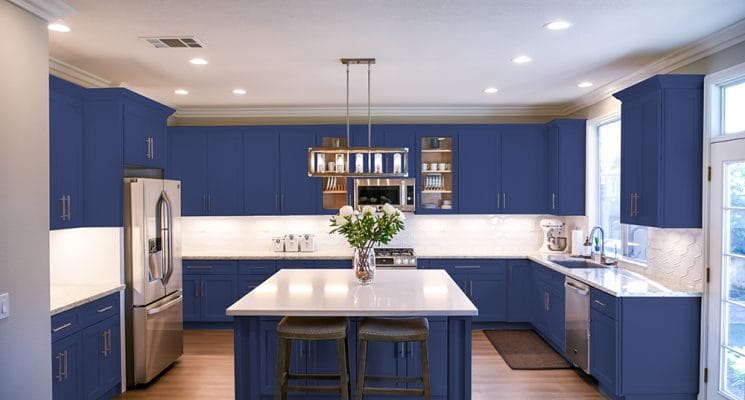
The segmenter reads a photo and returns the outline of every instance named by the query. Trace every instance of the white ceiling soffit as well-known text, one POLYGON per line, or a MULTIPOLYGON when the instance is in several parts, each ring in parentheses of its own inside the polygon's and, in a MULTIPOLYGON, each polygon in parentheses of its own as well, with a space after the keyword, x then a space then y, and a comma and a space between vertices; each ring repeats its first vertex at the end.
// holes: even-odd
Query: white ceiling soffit
POLYGON ((67 17, 78 12, 78 10, 64 1, 60 0, 10 0, 8 1, 22 8, 48 22, 50 22, 67 17))

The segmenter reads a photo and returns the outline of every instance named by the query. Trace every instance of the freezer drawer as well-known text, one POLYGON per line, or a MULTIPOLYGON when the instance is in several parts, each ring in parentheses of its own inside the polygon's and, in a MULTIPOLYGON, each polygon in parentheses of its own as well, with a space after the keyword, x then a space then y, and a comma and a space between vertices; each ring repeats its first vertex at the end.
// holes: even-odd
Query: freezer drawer
POLYGON ((148 383, 183 354, 183 297, 181 291, 177 292, 147 306, 133 308, 133 350, 134 384, 143 384, 148 383))

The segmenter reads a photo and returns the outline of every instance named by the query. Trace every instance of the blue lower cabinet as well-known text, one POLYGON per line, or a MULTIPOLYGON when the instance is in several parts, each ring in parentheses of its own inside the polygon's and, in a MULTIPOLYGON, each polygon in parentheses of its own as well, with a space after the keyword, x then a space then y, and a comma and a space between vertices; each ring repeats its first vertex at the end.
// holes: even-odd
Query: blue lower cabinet
POLYGON ((541 334, 560 354, 564 354, 565 324, 565 316, 564 275, 538 264, 533 263, 533 273, 535 281, 535 286, 533 304, 533 315, 531 321, 539 334, 541 334))
POLYGON ((226 315, 226 309, 237 300, 238 296, 237 277, 233 275, 202 275, 202 285, 200 291, 201 315, 201 320, 207 322, 216 321, 232 321, 232 317, 226 315))
MULTIPOLYGON (((430 384, 431 394, 433 398, 446 398, 448 390, 447 383, 448 378, 447 373, 448 364, 447 357, 448 340, 447 331, 447 320, 444 318, 439 319, 433 318, 429 318, 429 323, 430 329, 427 343, 428 355, 428 363, 430 375, 430 384)), ((407 372, 408 376, 421 376, 421 356, 420 345, 417 341, 412 343, 407 343, 407 372)), ((408 387, 415 388, 421 388, 421 384, 415 383, 411 383, 408 387)))
POLYGON ((52 364, 53 399, 58 400, 77 399, 81 398, 82 390, 81 391, 82 375, 81 366, 82 342, 82 334, 79 332, 52 343, 52 356, 51 360, 52 364))
POLYGON ((201 311, 200 313, 201 303, 199 297, 199 291, 201 284, 201 280, 199 276, 184 275, 182 283, 183 297, 183 319, 185 322, 196 321, 200 321, 201 311))
POLYGON ((314 264, 316 269, 352 269, 352 260, 350 259, 338 260, 340 259, 331 259, 327 260, 315 260, 314 264))
POLYGON ((244 296, 250 292, 264 282, 268 278, 261 276, 239 276, 238 281, 238 299, 244 296))
MULTIPOLYGON (((278 346, 276 332, 276 328, 281 318, 267 318, 260 321, 260 330, 261 354, 260 359, 261 367, 261 394, 263 398, 269 399, 273 399, 276 375, 276 365, 278 346)), ((293 341, 292 357, 290 364, 290 370, 294 373, 304 373, 305 371, 302 355, 305 353, 305 341, 293 341)), ((290 395, 289 398, 300 398, 303 396, 295 395, 290 395)), ((300 385, 305 383, 301 381, 292 381, 300 385)))
POLYGON ((618 339, 618 325, 617 321, 594 309, 590 310, 590 329, 591 333, 590 348, 590 362, 591 374, 597 379, 602 390, 609 393, 617 393, 618 389, 617 385, 618 381, 617 351, 618 339))
POLYGON ((507 274, 507 322, 530 322, 532 312, 533 298, 532 294, 534 285, 531 270, 530 261, 526 260, 509 260, 507 274))
POLYGON ((472 300, 479 310, 479 316, 473 319, 474 322, 493 322, 506 321, 507 315, 506 276, 503 274, 489 274, 469 277, 469 295, 472 300))
POLYGON ((52 321, 52 376, 54 400, 69 400, 109 398, 120 392, 121 378, 121 332, 119 308, 120 304, 120 294, 116 293, 103 298, 53 316, 52 321), (100 307, 106 304, 111 306, 100 307))
POLYGON ((227 316, 225 310, 238 299, 238 284, 239 278, 237 261, 216 260, 184 260, 183 267, 184 322, 232 322, 232 317, 227 316))

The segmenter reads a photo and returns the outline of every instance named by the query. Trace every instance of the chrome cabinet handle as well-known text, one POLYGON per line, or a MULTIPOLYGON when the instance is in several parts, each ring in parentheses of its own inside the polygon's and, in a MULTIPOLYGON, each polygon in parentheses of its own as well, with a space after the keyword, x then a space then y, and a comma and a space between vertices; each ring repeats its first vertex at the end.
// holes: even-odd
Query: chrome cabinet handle
POLYGON ((398 352, 399 358, 403 358, 405 357, 404 350, 404 342, 398 342, 397 345, 398 352))
POLYGON ((275 194, 275 209, 278 210, 280 209, 280 196, 277 192, 277 194, 275 194))
POLYGON ((62 382, 64 378, 63 371, 63 361, 64 353, 61 352, 57 354, 55 358, 57 359, 58 363, 58 371, 55 377, 55 378, 58 382, 62 382))
POLYGON ((71 221, 71 195, 67 195, 67 220, 70 221, 71 221))
POLYGON ((407 349, 406 353, 407 357, 412 357, 413 355, 413 344, 412 342, 408 342, 406 343, 407 349))
POLYGON ((500 193, 497 193, 497 209, 501 208, 500 207, 500 193))
POLYGON ((60 218, 62 221, 66 221, 66 198, 65 196, 61 196, 59 199, 61 204, 61 209, 60 218))
POLYGON ((72 323, 68 322, 63 325, 56 328, 53 328, 52 331, 54 333, 56 333, 69 327, 72 326, 72 323))
POLYGON ((595 298, 594 302, 599 305, 603 307, 604 307, 608 306, 604 303, 596 299, 595 298))
POLYGON ((187 266, 186 269, 191 270, 210 270, 214 267, 207 265, 207 266, 189 265, 191 266, 187 266))
POLYGON ((477 265, 461 265, 457 266, 454 266, 455 269, 480 269, 481 267, 477 265))
POLYGON ((145 139, 146 147, 146 158, 149 159, 150 159, 150 139, 149 137, 145 139))
POLYGON ((153 159, 154 159, 155 156, 154 151, 154 139, 152 136, 150 139, 150 158, 153 159))
POLYGON ((503 192, 502 195, 502 205, 503 209, 506 209, 506 193, 503 192))
POLYGON ((101 334, 103 341, 103 347, 101 351, 102 356, 107 356, 107 350, 108 346, 107 341, 107 331, 102 331, 101 334))
POLYGON ((211 210, 211 194, 208 194, 207 197, 207 202, 208 200, 207 207, 207 208, 210 212, 211 210))
POLYGON ((110 305, 110 306, 105 307, 96 311, 98 313, 103 313, 108 311, 112 309, 114 307, 110 305))
POLYGON ((556 194, 554 193, 552 193, 552 210, 555 210, 556 208, 556 194))

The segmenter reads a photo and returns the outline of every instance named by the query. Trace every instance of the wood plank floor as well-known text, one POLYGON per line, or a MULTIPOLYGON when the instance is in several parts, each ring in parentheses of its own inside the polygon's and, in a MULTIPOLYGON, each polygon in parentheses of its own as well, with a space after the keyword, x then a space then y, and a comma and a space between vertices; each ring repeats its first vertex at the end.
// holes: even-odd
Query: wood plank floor
MULTIPOLYGON (((203 330, 187 330, 184 335, 184 355, 168 371, 146 387, 129 390, 117 399, 180 400, 199 399, 224 400, 233 399, 233 343, 232 331, 203 330)), ((473 366, 472 371, 473 387, 473 400, 491 400, 498 399, 521 400, 573 400, 606 399, 598 392, 595 382, 573 370, 519 371, 511 370, 492 346, 481 331, 473 331, 473 366)))

